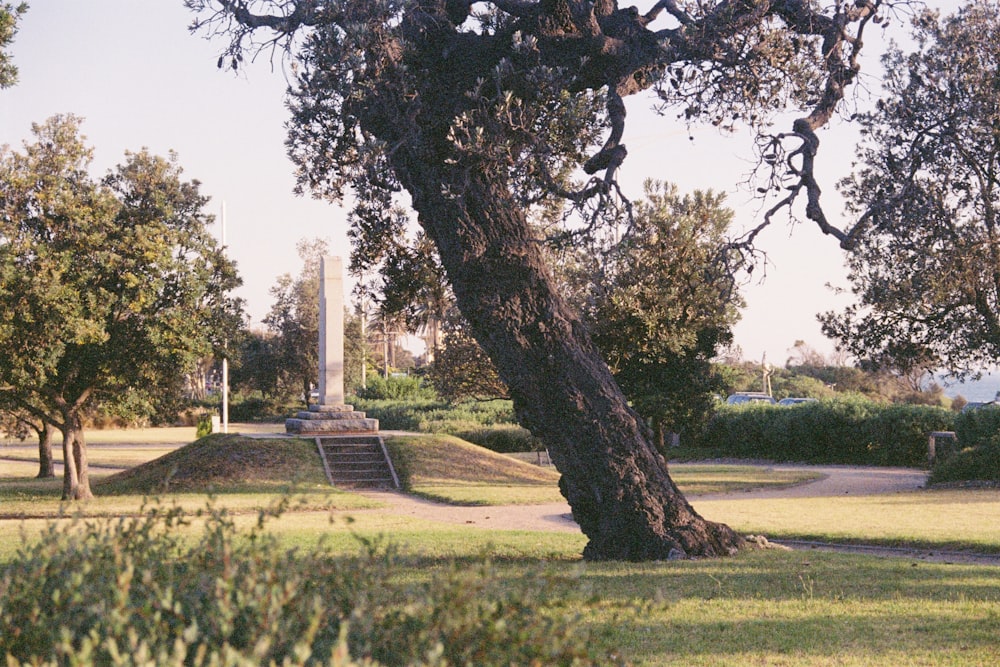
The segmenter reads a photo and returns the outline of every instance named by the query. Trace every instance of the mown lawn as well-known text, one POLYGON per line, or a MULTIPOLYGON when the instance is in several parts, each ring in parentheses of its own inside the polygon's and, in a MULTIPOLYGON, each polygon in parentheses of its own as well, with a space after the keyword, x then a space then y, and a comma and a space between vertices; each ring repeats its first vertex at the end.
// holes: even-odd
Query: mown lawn
MULTIPOLYGON (((295 502, 266 526, 287 548, 323 548, 347 555, 374 543, 391 543, 398 554, 395 575, 400 582, 416 581, 458 565, 491 561, 493 574, 513 587, 529 575, 541 574, 548 583, 544 613, 572 612, 580 629, 594 634, 592 640, 633 665, 1000 665, 1000 566, 929 563, 907 558, 887 558, 806 551, 748 551, 733 558, 691 562, 629 563, 586 563, 579 559, 586 538, 576 533, 532 531, 491 531, 370 511, 372 502, 350 493, 333 493, 303 473, 295 502)), ((694 507, 710 519, 726 521, 742 531, 778 537, 804 537, 826 541, 862 541, 1000 552, 1000 491, 951 490, 862 497, 722 501, 693 499, 694 507)), ((405 463, 408 481, 415 488, 440 486, 452 502, 493 503, 513 492, 518 496, 551 488, 553 478, 515 467, 446 440, 424 450, 418 442, 402 441, 394 446, 412 449, 405 463), (444 466, 454 470, 454 480, 441 474, 444 466), (460 465, 450 447, 461 447, 460 465)), ((231 469, 223 490, 213 498, 202 490, 162 494, 165 504, 178 503, 191 512, 210 502, 232 509, 234 522, 248 528, 258 523, 258 510, 279 498, 280 489, 260 487, 275 481, 231 469)), ((58 480, 42 483, 8 476, 0 481, 0 512, 17 507, 23 516, 51 516, 59 511, 58 480), (17 500, 17 488, 34 490, 17 500)), ((121 479, 107 486, 115 492, 82 507, 87 515, 108 517, 139 510, 144 498, 134 475, 128 492, 121 479)), ((21 540, 36 537, 52 519, 0 520, 0 563, 14 558, 21 540)), ((739 488, 761 472, 743 467, 698 466, 689 483, 739 488)), ((196 518, 186 530, 198 530, 196 518)))

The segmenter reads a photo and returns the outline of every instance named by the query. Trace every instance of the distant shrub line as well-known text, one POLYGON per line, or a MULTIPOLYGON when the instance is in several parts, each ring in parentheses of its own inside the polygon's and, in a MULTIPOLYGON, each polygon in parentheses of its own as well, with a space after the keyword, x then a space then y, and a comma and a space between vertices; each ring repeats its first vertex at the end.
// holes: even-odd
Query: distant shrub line
MULTIPOLYGON (((1000 481, 1000 409, 981 409, 956 414, 941 407, 906 404, 884 404, 856 394, 788 407, 761 406, 722 406, 698 434, 686 439, 678 455, 688 458, 728 457, 802 463, 926 467, 928 436, 933 431, 957 431, 959 452, 938 461, 932 481, 971 479, 1000 481)), ((348 401, 380 422, 381 429, 450 434, 500 453, 540 451, 545 445, 517 423, 510 400, 469 401, 453 404, 441 400, 417 377, 396 376, 388 378, 370 377, 367 388, 348 401)))
POLYGON ((959 451, 938 461, 931 478, 932 483, 972 479, 1000 481, 1000 409, 980 409, 957 414, 940 407, 899 404, 882 404, 859 397, 845 397, 787 407, 763 405, 724 406, 714 415, 684 455, 697 458, 699 449, 707 456, 808 463, 883 466, 926 467, 929 434, 935 431, 956 431, 959 451))

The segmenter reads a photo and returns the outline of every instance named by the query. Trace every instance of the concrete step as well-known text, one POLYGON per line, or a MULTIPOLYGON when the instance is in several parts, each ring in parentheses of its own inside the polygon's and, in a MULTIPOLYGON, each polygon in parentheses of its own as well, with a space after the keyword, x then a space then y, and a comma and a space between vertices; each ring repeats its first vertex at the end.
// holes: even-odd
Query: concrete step
POLYGON ((379 436, 317 436, 315 440, 329 481, 334 486, 373 488, 398 488, 398 481, 387 452, 379 436))

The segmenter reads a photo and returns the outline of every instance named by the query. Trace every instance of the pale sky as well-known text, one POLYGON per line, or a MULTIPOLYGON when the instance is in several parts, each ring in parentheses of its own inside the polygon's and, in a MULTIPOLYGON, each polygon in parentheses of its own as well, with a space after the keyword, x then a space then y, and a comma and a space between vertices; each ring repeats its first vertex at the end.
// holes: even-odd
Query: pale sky
MULTIPOLYGON (((19 84, 0 93, 0 141, 19 150, 32 125, 60 112, 84 116, 83 131, 96 154, 95 175, 122 161, 125 151, 147 147, 157 155, 176 150, 186 178, 202 181, 202 193, 211 197, 210 210, 218 216, 224 200, 227 212, 227 245, 245 283, 240 293, 255 325, 272 303, 268 291, 280 274, 299 272, 295 243, 304 238, 327 238, 334 254, 349 257, 345 208, 293 195, 293 168, 284 151, 285 85, 280 62, 270 63, 263 57, 239 77, 215 67, 221 45, 187 33, 192 16, 179 0, 33 0, 11 50, 20 72, 19 84)), ((801 339, 826 354, 833 346, 821 334, 815 313, 847 304, 845 297, 834 297, 826 283, 847 287, 842 257, 836 241, 807 224, 793 229, 781 222, 761 236, 761 245, 771 256, 766 279, 743 290, 748 304, 736 329, 736 341, 747 358, 783 365, 795 341, 801 339)), ((630 154, 620 175, 632 197, 640 196, 642 180, 651 177, 676 183, 682 192, 698 188, 727 192, 739 227, 754 226, 759 204, 737 187, 751 166, 752 146, 746 137, 720 137, 713 128, 695 130, 693 141, 674 117, 654 117, 646 100, 632 99, 625 141, 630 154)), ((839 222, 842 211, 833 184, 849 171, 854 137, 841 126, 823 134, 819 167, 828 217, 839 222)), ((939 1, 949 10, 958 4, 952 0, 939 1)), ((638 3, 644 12, 653 0, 638 3)))

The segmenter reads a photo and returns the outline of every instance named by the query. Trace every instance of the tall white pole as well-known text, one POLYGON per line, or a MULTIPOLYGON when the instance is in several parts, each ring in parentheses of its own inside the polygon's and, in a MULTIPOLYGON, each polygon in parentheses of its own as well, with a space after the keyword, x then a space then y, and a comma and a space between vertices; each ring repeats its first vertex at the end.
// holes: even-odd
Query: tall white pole
MULTIPOLYGON (((228 404, 229 392, 229 373, 227 356, 224 355, 222 361, 222 409, 221 422, 222 432, 227 434, 229 431, 229 408, 228 404)), ((221 214, 221 242, 224 253, 226 249, 226 204, 223 200, 221 214)), ((226 354, 229 354, 227 349, 226 354)))

